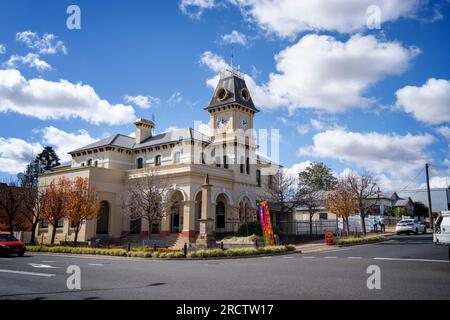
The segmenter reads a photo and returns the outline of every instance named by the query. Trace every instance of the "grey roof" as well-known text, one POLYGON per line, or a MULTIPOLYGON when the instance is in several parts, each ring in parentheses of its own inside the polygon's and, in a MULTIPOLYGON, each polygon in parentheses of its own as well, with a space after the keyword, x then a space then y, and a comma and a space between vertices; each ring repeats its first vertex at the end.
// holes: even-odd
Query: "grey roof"
POLYGON ((405 198, 407 199, 398 199, 394 204, 395 207, 404 207, 408 206, 408 205, 410 202, 410 198, 405 198))
POLYGON ((154 146, 177 141, 189 139, 209 143, 211 142, 209 137, 191 128, 185 128, 181 129, 177 129, 157 134, 147 139, 139 144, 135 144, 135 138, 128 136, 117 134, 107 138, 98 141, 73 151, 69 152, 71 154, 82 151, 109 146, 131 150, 154 146))
POLYGON ((255 112, 259 112, 260 111, 256 108, 250 95, 248 101, 244 100, 241 95, 241 91, 244 89, 248 89, 246 83, 244 79, 231 72, 227 72, 226 75, 222 76, 218 84, 214 94, 210 103, 206 110, 216 107, 233 103, 237 103, 246 107, 250 109, 255 112), (224 88, 227 90, 228 94, 227 98, 222 101, 219 100, 216 94, 219 88, 224 88))

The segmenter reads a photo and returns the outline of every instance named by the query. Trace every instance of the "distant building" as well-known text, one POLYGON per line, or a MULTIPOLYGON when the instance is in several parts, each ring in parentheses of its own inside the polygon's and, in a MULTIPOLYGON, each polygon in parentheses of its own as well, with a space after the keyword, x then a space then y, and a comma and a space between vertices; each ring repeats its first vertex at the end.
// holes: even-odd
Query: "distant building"
MULTIPOLYGON (((433 212, 438 212, 450 210, 450 188, 431 188, 431 196, 432 206, 433 212)), ((400 196, 405 197, 409 197, 415 202, 421 202, 428 207, 428 197, 426 189, 416 189, 414 190, 406 190, 399 193, 400 196)))

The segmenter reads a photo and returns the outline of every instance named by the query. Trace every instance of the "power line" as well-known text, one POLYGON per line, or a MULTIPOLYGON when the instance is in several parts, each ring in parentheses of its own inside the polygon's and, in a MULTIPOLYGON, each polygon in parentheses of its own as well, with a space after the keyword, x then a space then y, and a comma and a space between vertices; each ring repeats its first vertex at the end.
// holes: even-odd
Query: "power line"
POLYGON ((397 192, 399 193, 407 189, 410 184, 415 181, 416 181, 417 178, 422 174, 425 169, 423 167, 419 172, 414 178, 410 180, 406 186, 399 191, 397 192))

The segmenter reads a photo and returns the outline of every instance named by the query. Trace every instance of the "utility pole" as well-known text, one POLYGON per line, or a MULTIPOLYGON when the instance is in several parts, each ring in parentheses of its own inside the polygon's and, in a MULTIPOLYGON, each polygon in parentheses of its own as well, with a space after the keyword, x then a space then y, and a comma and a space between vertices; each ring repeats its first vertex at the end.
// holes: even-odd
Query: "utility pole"
POLYGON ((428 198, 428 206, 430 223, 430 227, 434 230, 434 226, 432 214, 432 208, 431 195, 429 179, 429 163, 426 163, 425 165, 426 177, 427 192, 428 198))

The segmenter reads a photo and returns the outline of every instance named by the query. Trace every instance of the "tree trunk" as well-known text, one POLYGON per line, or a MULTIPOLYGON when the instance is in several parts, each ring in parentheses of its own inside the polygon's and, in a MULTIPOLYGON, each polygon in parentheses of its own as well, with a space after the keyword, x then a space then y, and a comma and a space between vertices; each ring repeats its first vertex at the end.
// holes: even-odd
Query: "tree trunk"
POLYGON ((77 247, 78 236, 80 229, 80 228, 78 225, 75 229, 74 242, 74 246, 77 247))
POLYGON ((149 219, 148 222, 149 226, 148 235, 148 240, 151 240, 152 230, 152 219, 149 219))
POLYGON ((349 231, 350 233, 349 227, 350 229, 349 222, 349 217, 347 217, 345 218, 346 228, 346 233, 348 238, 349 236, 349 231))
POLYGON ((53 245, 55 240, 56 232, 56 224, 54 225, 52 225, 52 231, 51 240, 50 244, 53 245))
POLYGON ((12 236, 14 232, 13 220, 13 216, 12 214, 8 214, 8 215, 9 231, 12 236))
POLYGON ((33 245, 35 244, 36 230, 37 226, 39 222, 39 220, 37 220, 32 223, 31 234, 31 239, 30 244, 33 245))
POLYGON ((361 226, 362 232, 365 237, 366 234, 366 230, 365 219, 365 215, 364 211, 360 211, 361 222, 361 226))

